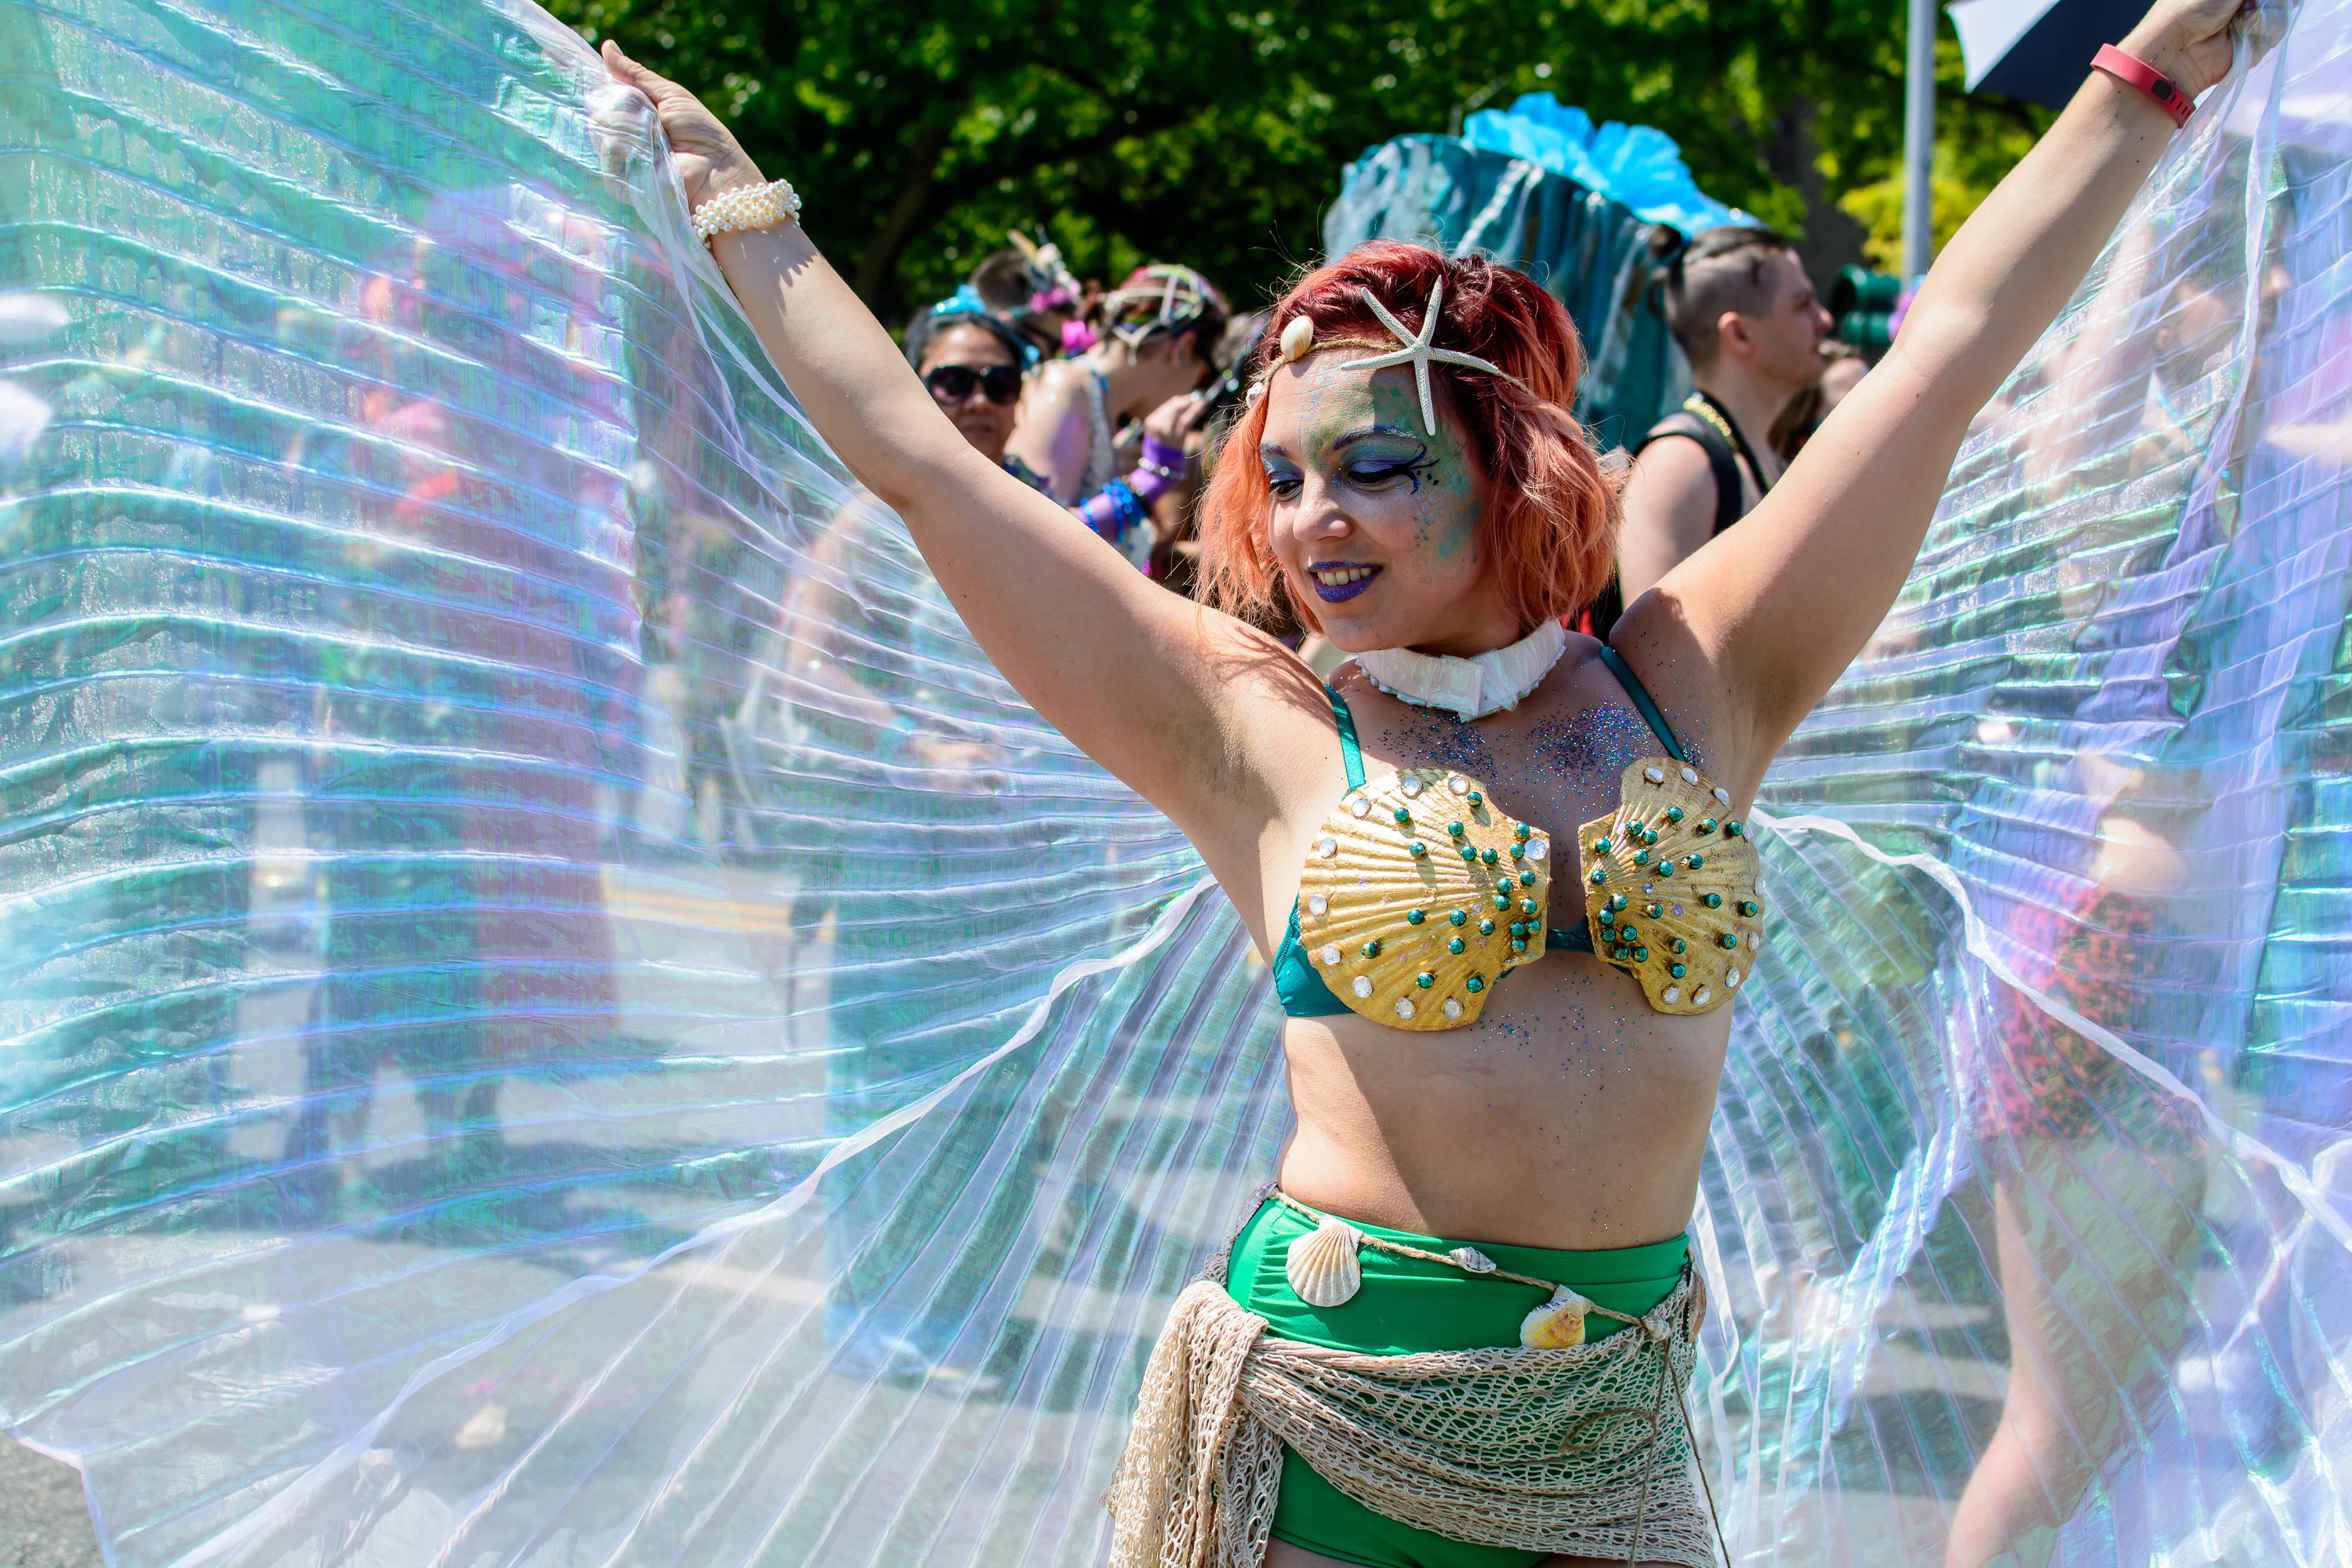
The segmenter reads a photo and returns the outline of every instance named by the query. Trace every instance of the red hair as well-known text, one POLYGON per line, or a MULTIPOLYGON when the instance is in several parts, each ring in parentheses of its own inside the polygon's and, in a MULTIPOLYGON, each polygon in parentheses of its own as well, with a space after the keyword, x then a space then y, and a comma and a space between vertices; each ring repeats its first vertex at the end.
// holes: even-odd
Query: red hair
MULTIPOLYGON (((1464 426, 1488 483, 1480 527, 1482 558, 1492 563, 1504 604, 1526 630, 1580 611, 1602 591, 1613 570, 1618 491, 1570 409, 1584 363, 1580 342, 1566 309, 1524 273, 1475 257, 1450 258, 1424 247, 1376 240, 1307 275, 1276 305, 1255 357, 1259 375, 1276 363, 1284 328, 1302 315, 1313 319, 1317 343, 1351 342, 1391 346, 1394 340, 1364 302, 1366 291, 1416 332, 1433 284, 1442 277, 1445 288, 1434 345, 1476 355, 1511 374, 1526 385, 1437 362, 1431 368, 1441 398, 1464 426)), ((1287 614, 1319 628, 1311 607, 1291 596, 1268 540, 1271 490, 1255 452, 1264 434, 1266 398, 1255 397, 1230 430, 1207 487, 1201 512, 1201 598, 1246 619, 1264 622, 1287 614)))

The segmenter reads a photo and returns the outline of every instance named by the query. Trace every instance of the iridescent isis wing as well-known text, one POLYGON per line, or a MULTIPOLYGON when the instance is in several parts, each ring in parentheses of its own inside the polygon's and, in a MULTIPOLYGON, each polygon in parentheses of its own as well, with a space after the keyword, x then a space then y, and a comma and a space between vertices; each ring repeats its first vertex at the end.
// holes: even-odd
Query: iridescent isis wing
POLYGON ((2213 92, 2064 314, 1978 422, 1911 581, 1876 639, 1775 765, 1757 816, 1773 938, 1742 1004, 1703 1194, 1701 1235, 1727 1281, 1704 1377, 1730 1533, 1755 1563, 2334 1563, 2352 1535, 2345 1453, 2352 1359, 2352 936, 2347 936, 2352 571, 2352 297, 2342 267, 2352 174, 2347 7, 2302 7, 2278 47, 2213 92))
POLYGON ((1264 973, 1173 831, 1036 720, 980 658, 893 519, 865 507, 771 375, 685 218, 642 100, 613 89, 581 39, 528 6, 197 8, 101 1, 0 13, 9 72, 0 196, 0 1419, 82 1468, 112 1563, 1079 1562, 1150 1334, 1281 1134, 1264 973))

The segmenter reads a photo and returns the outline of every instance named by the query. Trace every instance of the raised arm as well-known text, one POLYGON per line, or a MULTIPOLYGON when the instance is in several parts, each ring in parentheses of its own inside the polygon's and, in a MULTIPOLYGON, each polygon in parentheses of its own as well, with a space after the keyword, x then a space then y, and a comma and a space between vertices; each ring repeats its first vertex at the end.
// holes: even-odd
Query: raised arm
MULTIPOLYGON (((1751 788, 1780 745, 1866 643, 1906 578, 1967 427, 2076 289, 2176 131, 2172 120, 2147 97, 2099 71, 2089 78, 2054 125, 1948 243, 1914 302, 1895 347, 1832 414, 1756 511, 1685 559, 1622 619, 1615 638, 1639 670, 1694 653, 1715 674, 1734 767, 1751 788)), ((2196 95, 2225 75, 2232 54, 2228 27, 2242 0, 2160 0, 2120 47, 2196 95)))
MULTIPOLYGON (((717 237, 712 251, 759 337, 814 425, 858 479, 903 519, 924 557, 974 637, 1016 689, 1073 742, 1190 828, 1216 816, 1215 800, 1234 786, 1213 771, 1229 756, 1218 735, 1235 670, 1288 659, 1277 645, 1233 620, 1160 590, 1061 507, 1008 475, 973 448, 944 416, 879 323, 796 226, 717 237)), ((692 205, 720 191, 762 184, 762 176, 727 130, 686 89, 629 60, 609 41, 604 53, 614 74, 654 101, 692 205)))

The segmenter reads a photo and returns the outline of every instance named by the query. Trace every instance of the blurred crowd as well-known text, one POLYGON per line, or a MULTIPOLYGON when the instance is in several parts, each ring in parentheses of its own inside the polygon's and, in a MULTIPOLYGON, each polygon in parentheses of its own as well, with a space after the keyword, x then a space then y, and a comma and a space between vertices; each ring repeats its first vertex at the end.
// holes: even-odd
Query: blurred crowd
MULTIPOLYGON (((1073 277, 1055 246, 1015 233, 1007 247, 986 257, 955 294, 918 312, 904 331, 905 354, 934 397, 976 449, 1063 505, 1156 580, 1188 592, 1194 566, 1192 508, 1219 431, 1243 400, 1250 355, 1267 325, 1264 312, 1235 314, 1213 282, 1193 268, 1166 261, 1138 268, 1114 288, 1073 277)), ((1583 629, 1604 635, 1621 604, 1654 584, 1678 561, 1752 509, 1867 367, 1862 352, 1830 336, 1832 323, 1791 242, 1769 230, 1741 226, 1705 231, 1680 246, 1660 303, 1691 374, 1688 398, 1635 443, 1626 494, 1619 587, 1583 617, 1583 629)), ((1285 628, 1318 666, 1338 658, 1293 627, 1285 628)))
POLYGON ((1073 278, 1055 247, 1015 235, 1013 245, 984 258, 956 294, 917 313, 904 333, 905 353, 938 403, 977 449, 1062 505, 1151 575, 1181 591, 1191 577, 1190 519, 1211 434, 1239 401, 1244 363, 1265 326, 1264 315, 1234 316, 1223 294, 1196 269, 1160 262, 1137 268, 1114 289, 1073 278))

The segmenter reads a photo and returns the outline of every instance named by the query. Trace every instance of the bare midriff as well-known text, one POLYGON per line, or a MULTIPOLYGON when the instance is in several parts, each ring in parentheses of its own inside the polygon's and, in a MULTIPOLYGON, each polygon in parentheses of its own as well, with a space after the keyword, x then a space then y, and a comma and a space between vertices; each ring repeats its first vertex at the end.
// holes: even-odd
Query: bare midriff
POLYGON ((1475 1026, 1409 1034, 1351 1015, 1287 1020, 1284 1044, 1297 1127, 1278 1165, 1283 1188, 1304 1203, 1337 1215, 1444 1238, 1576 1250, 1643 1246, 1680 1235, 1689 1220, 1727 1046, 1731 1009, 1683 1018, 1649 1012, 1637 984, 1587 955, 1554 952, 1514 973, 1475 1026))

